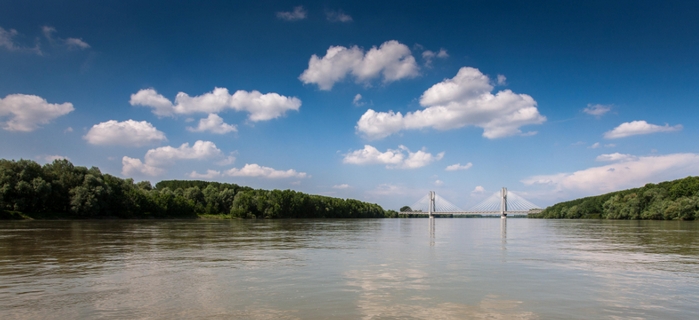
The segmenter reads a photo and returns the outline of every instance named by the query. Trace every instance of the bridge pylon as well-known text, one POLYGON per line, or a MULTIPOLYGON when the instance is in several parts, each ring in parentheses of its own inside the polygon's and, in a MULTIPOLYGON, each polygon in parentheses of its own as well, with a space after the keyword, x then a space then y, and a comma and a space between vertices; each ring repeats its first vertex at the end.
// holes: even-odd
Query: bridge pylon
POLYGON ((501 192, 501 219, 506 219, 507 215, 507 189, 506 187, 502 187, 501 192))
POLYGON ((436 211, 435 202, 435 192, 433 191, 429 191, 429 203, 428 212, 429 218, 434 218, 434 212, 436 211))

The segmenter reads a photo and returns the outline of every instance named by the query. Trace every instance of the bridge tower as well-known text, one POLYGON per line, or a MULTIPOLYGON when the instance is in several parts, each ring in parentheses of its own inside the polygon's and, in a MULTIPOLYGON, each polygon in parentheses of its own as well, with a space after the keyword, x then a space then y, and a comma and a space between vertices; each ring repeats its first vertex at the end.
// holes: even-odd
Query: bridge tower
POLYGON ((434 212, 436 211, 435 202, 435 192, 433 191, 429 191, 429 202, 428 213, 430 218, 433 218, 434 216, 434 212))
POLYGON ((502 187, 501 192, 501 219, 506 219, 507 215, 507 189, 506 187, 502 187))

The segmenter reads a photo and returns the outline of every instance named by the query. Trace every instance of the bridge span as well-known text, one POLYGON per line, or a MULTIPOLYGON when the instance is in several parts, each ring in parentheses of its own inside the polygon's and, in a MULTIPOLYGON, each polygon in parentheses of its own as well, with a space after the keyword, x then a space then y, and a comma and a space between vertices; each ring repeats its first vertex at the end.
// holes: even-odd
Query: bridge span
POLYGON ((431 219, 436 215, 500 215, 504 220, 508 214, 528 214, 541 212, 540 207, 532 203, 520 196, 512 192, 508 192, 507 188, 503 187, 500 191, 495 193, 477 205, 464 211, 447 200, 437 195, 434 191, 430 191, 427 195, 419 200, 407 211, 402 211, 398 214, 428 214, 431 219))

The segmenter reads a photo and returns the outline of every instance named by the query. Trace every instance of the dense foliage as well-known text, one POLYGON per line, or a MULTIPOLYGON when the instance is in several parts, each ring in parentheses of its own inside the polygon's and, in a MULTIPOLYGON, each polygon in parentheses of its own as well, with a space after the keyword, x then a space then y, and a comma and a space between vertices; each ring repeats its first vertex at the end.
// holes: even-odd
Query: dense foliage
POLYGON ((74 165, 67 160, 56 160, 52 163, 42 166, 31 160, 12 161, 0 159, 0 217, 11 218, 25 217, 44 218, 194 218, 207 215, 237 218, 373 218, 398 216, 394 210, 385 211, 378 205, 350 199, 342 199, 306 194, 289 190, 256 190, 234 184, 199 181, 160 181, 154 189, 149 181, 134 183, 133 179, 122 179, 102 172, 96 167, 88 168, 74 165))
POLYGON ((699 218, 699 177, 687 177, 687 178, 655 184, 647 184, 643 187, 621 191, 559 203, 547 208, 540 213, 529 217, 546 218, 586 218, 595 217, 611 219, 695 220, 699 218))

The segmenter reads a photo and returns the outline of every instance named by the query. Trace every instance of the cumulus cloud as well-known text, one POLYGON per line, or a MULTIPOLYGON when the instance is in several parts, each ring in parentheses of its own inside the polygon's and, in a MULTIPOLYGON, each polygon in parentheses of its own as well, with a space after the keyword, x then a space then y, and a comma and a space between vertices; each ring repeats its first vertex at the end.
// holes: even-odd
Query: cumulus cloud
POLYGON ((302 7, 304 6, 298 6, 294 7, 293 11, 287 12, 277 12, 276 14, 277 18, 288 21, 296 21, 304 19, 307 17, 307 11, 302 7))
POLYGON ((0 100, 0 119, 8 119, 1 122, 3 129, 10 131, 18 131, 29 132, 39 128, 39 125, 48 123, 56 118, 72 112, 74 109, 72 103, 52 104, 47 102, 47 100, 35 95, 15 94, 11 94, 0 100))
POLYGON ((196 171, 192 171, 192 172, 186 175, 189 177, 195 179, 211 179, 222 176, 220 171, 218 171, 209 169, 206 173, 202 174, 197 173, 196 171))
POLYGON ((460 163, 459 163, 447 166, 445 170, 448 171, 467 170, 471 168, 473 166, 471 162, 468 163, 462 166, 460 163))
POLYGON ((198 140, 190 147, 189 143, 185 143, 177 148, 170 146, 166 146, 148 150, 145 156, 146 164, 153 165, 162 165, 174 162, 176 160, 200 160, 209 159, 221 156, 222 154, 221 150, 217 148, 214 142, 198 140))
POLYGON ((471 194, 473 195, 482 194, 485 192, 485 188, 481 186, 476 186, 472 192, 471 190, 471 194))
POLYGON ((151 123, 144 121, 139 121, 129 120, 121 122, 114 120, 100 123, 93 126, 83 138, 91 144, 98 145, 114 145, 133 146, 137 147, 168 140, 162 131, 157 130, 151 123))
POLYGON ((156 90, 151 88, 139 90, 137 93, 130 95, 130 104, 133 106, 139 105, 153 108, 152 112, 159 116, 171 116, 174 112, 172 102, 168 99, 161 95, 156 92, 156 90))
POLYGON ((380 164, 385 164, 387 169, 414 169, 423 167, 435 161, 441 160, 445 153, 441 152, 436 155, 426 152, 424 148, 416 152, 412 152, 406 147, 402 145, 397 149, 389 149, 385 152, 381 152, 371 145, 365 145, 364 149, 356 150, 346 154, 342 163, 359 165, 380 164))
POLYGON ((629 161, 638 159, 638 157, 632 155, 626 154, 622 154, 617 152, 617 153, 599 155, 596 159, 596 161, 607 162, 618 162, 629 161))
POLYGON ((272 179, 289 178, 306 178, 308 175, 304 172, 297 172, 296 170, 290 169, 285 171, 283 170, 278 170, 268 167, 261 166, 257 164, 245 164, 244 168, 239 169, 237 168, 233 168, 225 172, 226 175, 234 177, 259 177, 272 179))
POLYGON ((163 169, 153 166, 145 164, 139 159, 133 158, 126 156, 122 157, 122 175, 127 176, 131 176, 135 174, 141 174, 151 176, 156 176, 161 174, 165 171, 163 169))
POLYGON ((636 157, 628 155, 606 155, 602 160, 608 160, 615 158, 618 162, 602 166, 594 167, 570 173, 532 176, 521 181, 526 185, 542 185, 553 189, 552 192, 559 192, 564 196, 584 196, 603 193, 642 186, 647 183, 659 182, 699 174, 699 155, 691 153, 668 154, 670 155, 636 157))
POLYGON ((353 76, 356 82, 368 83, 371 79, 382 77, 384 84, 405 78, 416 77, 419 73, 417 64, 408 47, 394 40, 383 43, 379 48, 373 47, 365 54, 363 49, 356 46, 348 48, 341 46, 330 46, 325 56, 321 58, 314 54, 310 59, 308 68, 298 78, 305 84, 317 84, 320 90, 331 90, 334 84, 342 80, 349 74, 353 76))
POLYGON ((236 152, 232 152, 231 154, 222 160, 216 162, 217 165, 224 166, 233 164, 235 162, 236 158, 234 154, 236 154, 236 152))
POLYGON ((441 180, 438 179, 433 182, 435 186, 439 186, 437 187, 444 185, 444 182, 441 180))
POLYGON ((650 124, 643 120, 639 121, 626 122, 621 124, 612 130, 605 133, 603 138, 610 139, 614 139, 627 137, 637 135, 641 135, 662 132, 670 132, 682 130, 683 126, 679 124, 674 126, 669 126, 667 123, 663 126, 652 124, 650 124))
POLYGON ((600 147, 600 143, 598 142, 597 142, 593 144, 588 148, 592 149, 595 149, 600 147))
POLYGON ((448 79, 434 85, 423 93, 420 99, 420 103, 425 109, 407 113, 404 115, 399 112, 377 112, 371 109, 367 110, 357 123, 356 130, 369 139, 380 139, 404 130, 411 130, 429 128, 440 130, 448 130, 472 125, 484 129, 483 136, 492 139, 515 135, 530 135, 536 132, 523 133, 519 128, 526 125, 541 124, 547 119, 539 113, 536 102, 531 96, 524 94, 516 94, 509 90, 505 90, 492 94, 493 87, 488 77, 475 68, 462 67, 454 78, 448 79))
POLYGON ((174 104, 169 100, 152 89, 143 89, 131 95, 130 104, 144 106, 153 108, 152 112, 159 116, 171 116, 175 114, 211 113, 218 113, 229 109, 237 111, 249 112, 248 119, 253 122, 270 120, 281 116, 290 110, 298 111, 302 101, 295 97, 288 97, 273 93, 262 94, 261 92, 254 90, 250 92, 242 90, 236 91, 232 96, 226 88, 216 88, 211 92, 192 97, 182 91, 177 94, 174 104))
POLYGON ((339 10, 337 11, 330 10, 326 11, 326 17, 328 21, 335 22, 349 22, 353 21, 352 17, 339 10))
POLYGON ((166 146, 148 150, 143 161, 125 156, 122 160, 122 174, 127 175, 134 173, 140 173, 152 176, 160 175, 165 171, 162 167, 173 163, 177 160, 204 160, 221 157, 222 153, 213 142, 198 140, 191 146, 187 142, 178 147, 166 146))
POLYGON ((592 104, 588 104, 588 106, 582 110, 584 111, 582 112, 592 115, 596 117, 600 117, 610 111, 612 106, 610 105, 592 104))
POLYGON ((203 132, 208 131, 217 134, 224 134, 230 132, 237 132, 236 126, 225 123, 221 117, 215 114, 209 114, 208 118, 201 118, 196 128, 191 127, 187 127, 187 130, 194 132, 203 132))
POLYGON ((340 185, 335 185, 331 188, 338 189, 347 189, 351 187, 347 184, 338 184, 340 185))

